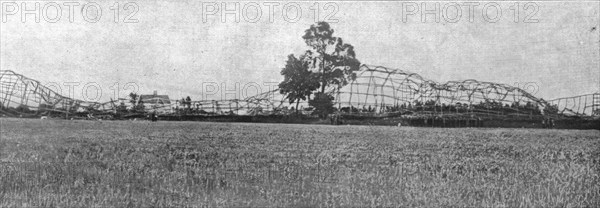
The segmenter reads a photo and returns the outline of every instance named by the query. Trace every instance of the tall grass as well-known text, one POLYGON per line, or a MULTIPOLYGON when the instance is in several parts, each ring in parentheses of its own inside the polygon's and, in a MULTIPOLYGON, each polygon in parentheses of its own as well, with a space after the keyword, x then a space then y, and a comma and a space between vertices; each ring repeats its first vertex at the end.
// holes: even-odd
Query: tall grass
POLYGON ((0 145, 0 207, 22 206, 93 207, 117 206, 122 207, 174 206, 207 207, 253 206, 268 207, 295 206, 321 206, 484 207, 600 207, 600 140, 598 131, 512 129, 451 129, 350 126, 284 125, 272 124, 168 122, 151 123, 120 121, 65 121, 2 119, 0 145))

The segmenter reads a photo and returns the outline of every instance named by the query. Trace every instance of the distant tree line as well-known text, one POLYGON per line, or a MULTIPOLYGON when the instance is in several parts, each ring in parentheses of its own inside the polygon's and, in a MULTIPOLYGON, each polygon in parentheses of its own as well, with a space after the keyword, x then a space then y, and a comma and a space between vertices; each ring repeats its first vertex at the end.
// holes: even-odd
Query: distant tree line
POLYGON ((558 109, 556 105, 550 105, 546 106, 542 109, 536 104, 529 101, 524 104, 518 102, 514 102, 509 105, 505 103, 504 105, 500 102, 492 100, 481 101, 475 104, 463 103, 458 102, 454 104, 437 103, 435 100, 428 100, 424 102, 417 100, 416 101, 401 104, 397 104, 392 106, 386 105, 377 106, 365 105, 361 107, 356 107, 352 106, 348 107, 343 107, 339 109, 340 112, 351 113, 371 113, 375 112, 377 107, 380 107, 382 113, 401 112, 405 111, 416 112, 437 112, 458 113, 481 112, 491 112, 505 115, 508 114, 520 114, 539 115, 544 114, 549 115, 558 113, 558 109))

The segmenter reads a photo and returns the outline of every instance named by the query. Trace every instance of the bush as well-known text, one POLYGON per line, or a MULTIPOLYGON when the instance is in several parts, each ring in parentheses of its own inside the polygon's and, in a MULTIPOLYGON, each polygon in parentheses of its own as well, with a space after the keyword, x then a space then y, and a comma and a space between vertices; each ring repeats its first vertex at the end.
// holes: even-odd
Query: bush
POLYGON ((549 106, 545 106, 545 108, 543 110, 545 115, 549 115, 558 114, 558 106, 556 105, 547 105, 549 106))
POLYGON ((319 115, 320 118, 327 118, 327 115, 333 112, 334 110, 333 103, 334 97, 331 95, 324 93, 319 92, 317 93, 316 93, 313 99, 309 101, 309 105, 315 108, 314 112, 313 110, 313 115, 319 115))
POLYGON ((22 104, 18 106, 15 110, 22 113, 28 113, 32 112, 29 108, 28 106, 22 104))

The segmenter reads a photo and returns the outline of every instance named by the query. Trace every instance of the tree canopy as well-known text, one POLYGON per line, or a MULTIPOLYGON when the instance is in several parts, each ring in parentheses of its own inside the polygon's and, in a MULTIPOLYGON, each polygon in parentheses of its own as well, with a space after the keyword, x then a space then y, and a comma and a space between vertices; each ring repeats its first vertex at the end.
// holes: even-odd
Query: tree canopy
POLYGON ((306 51, 305 55, 310 64, 309 65, 314 72, 317 73, 321 89, 320 92, 324 93, 327 86, 334 85, 339 88, 348 84, 348 81, 356 78, 355 71, 358 71, 361 63, 356 57, 354 48, 351 44, 345 43, 342 38, 333 36, 334 31, 327 22, 318 22, 317 24, 311 25, 309 29, 305 30, 305 33, 302 37, 310 50, 306 51))
POLYGON ((300 59, 296 58, 293 54, 289 54, 285 66, 282 70, 280 74, 284 76, 284 80, 279 84, 280 92, 282 94, 286 94, 285 98, 289 101, 290 104, 296 102, 296 110, 298 113, 298 105, 301 100, 305 100, 310 97, 313 91, 319 87, 319 83, 317 82, 316 75, 309 70, 309 62, 305 61, 306 56, 301 56, 300 59))

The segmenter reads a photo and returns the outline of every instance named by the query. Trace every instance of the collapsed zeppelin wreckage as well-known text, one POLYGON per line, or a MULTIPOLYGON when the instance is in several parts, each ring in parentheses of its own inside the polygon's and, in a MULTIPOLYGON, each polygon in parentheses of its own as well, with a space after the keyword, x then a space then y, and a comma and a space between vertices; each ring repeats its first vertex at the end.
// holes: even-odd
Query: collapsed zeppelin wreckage
MULTIPOLYGON (((329 92, 334 96, 335 109, 337 114, 357 116, 461 116, 496 117, 533 117, 566 116, 591 117, 600 115, 600 94, 591 94, 547 101, 537 97, 520 88, 504 84, 472 80, 454 81, 439 83, 426 79, 415 73, 378 66, 362 65, 356 73, 356 78, 341 88, 330 88, 329 92)), ((42 116, 47 115, 68 116, 85 116, 91 113, 100 114, 118 114, 119 105, 115 102, 123 99, 102 103, 74 99, 59 94, 37 81, 11 71, 0 71, 0 114, 7 116, 42 116)), ((276 89, 243 99, 193 101, 189 100, 175 100, 158 104, 146 109, 147 112, 154 111, 162 114, 211 115, 259 115, 292 114, 295 110, 276 89)), ((312 109, 305 100, 298 110, 309 115, 312 109)))
POLYGON ((52 116, 78 116, 87 115, 91 113, 106 114, 113 113, 115 108, 113 102, 100 103, 96 102, 91 102, 69 98, 58 93, 36 80, 21 75, 9 70, 0 70, 0 114, 4 116, 17 117, 52 116))

